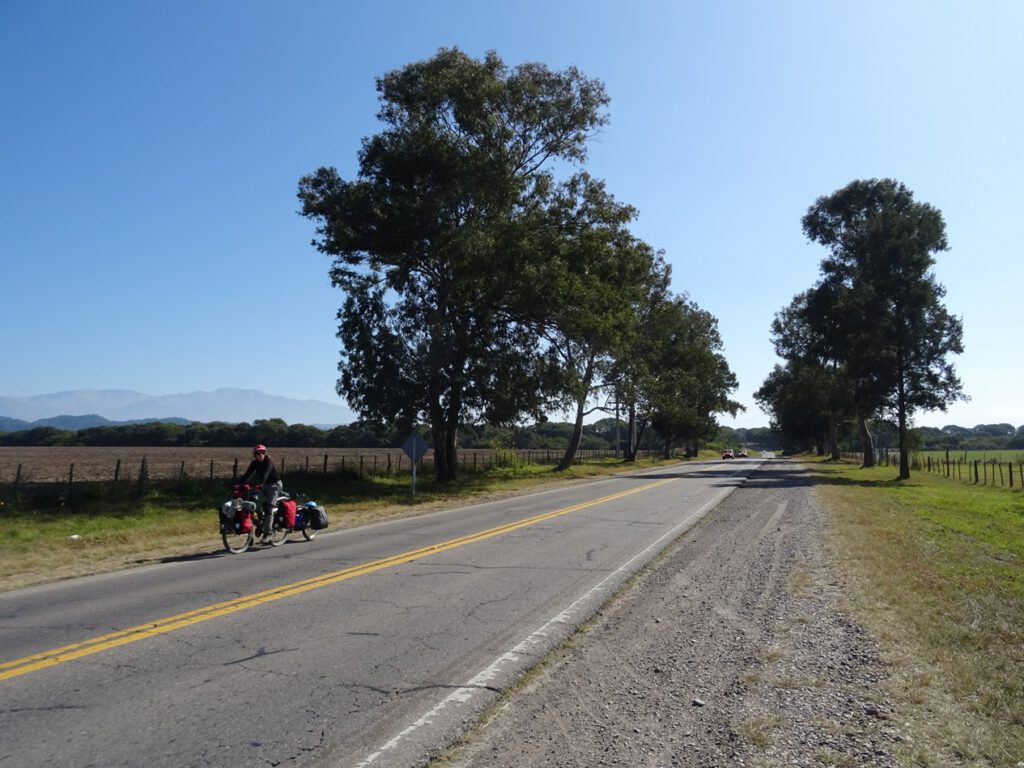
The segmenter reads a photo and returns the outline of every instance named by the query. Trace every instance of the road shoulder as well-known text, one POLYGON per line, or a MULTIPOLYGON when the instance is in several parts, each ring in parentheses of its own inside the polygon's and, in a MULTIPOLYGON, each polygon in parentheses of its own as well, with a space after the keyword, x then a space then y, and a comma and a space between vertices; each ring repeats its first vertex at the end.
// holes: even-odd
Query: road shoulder
POLYGON ((823 541, 825 514, 799 465, 767 461, 751 479, 676 543, 549 662, 529 683, 505 697, 487 721, 443 764, 457 768, 513 766, 704 766, 742 763, 763 766, 836 765, 898 766, 893 752, 901 737, 882 686, 887 672, 867 632, 842 610, 843 582, 826 559, 823 541))

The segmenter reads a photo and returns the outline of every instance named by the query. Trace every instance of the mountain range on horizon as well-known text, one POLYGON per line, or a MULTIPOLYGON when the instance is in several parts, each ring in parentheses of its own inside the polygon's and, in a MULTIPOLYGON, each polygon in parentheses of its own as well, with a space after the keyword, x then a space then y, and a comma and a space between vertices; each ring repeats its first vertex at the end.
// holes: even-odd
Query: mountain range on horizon
POLYGON ((170 395, 151 395, 129 390, 73 390, 23 397, 0 396, 0 419, 24 422, 29 429, 40 421, 52 422, 60 417, 98 416, 110 422, 163 421, 249 423, 263 419, 279 418, 289 424, 304 424, 328 427, 350 423, 357 418, 347 407, 316 400, 302 400, 267 394, 257 390, 223 388, 212 391, 201 391, 170 395))

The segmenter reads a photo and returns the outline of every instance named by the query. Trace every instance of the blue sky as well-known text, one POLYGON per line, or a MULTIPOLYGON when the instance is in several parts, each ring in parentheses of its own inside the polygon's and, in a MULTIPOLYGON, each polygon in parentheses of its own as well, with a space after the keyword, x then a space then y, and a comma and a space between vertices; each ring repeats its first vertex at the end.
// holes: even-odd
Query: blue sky
POLYGON ((0 0, 0 67, 4 107, 0 127, 0 253, 3 281, 0 321, 4 342, 0 395, 25 396, 75 389, 131 389, 156 395, 236 387, 338 403, 336 313, 343 295, 328 282, 329 259, 310 246, 314 225, 297 214, 297 181, 323 164, 353 178, 361 139, 378 131, 375 77, 455 45, 477 58, 493 48, 509 65, 538 60, 557 70, 573 65, 607 85, 610 123, 593 142, 587 167, 617 199, 639 208, 634 233, 667 254, 676 289, 716 316, 745 411, 730 426, 767 426, 752 396, 776 361, 768 335, 773 314, 816 281, 823 251, 803 238, 799 220, 813 202, 857 179, 894 177, 944 213, 951 250, 938 255, 936 274, 947 289, 946 306, 965 321, 965 350, 956 363, 972 402, 916 418, 919 425, 1024 423, 1019 304, 1024 267, 1017 224, 1022 219, 1024 3, 921 1, 656 2, 652 0, 374 2, 190 0, 0 0))

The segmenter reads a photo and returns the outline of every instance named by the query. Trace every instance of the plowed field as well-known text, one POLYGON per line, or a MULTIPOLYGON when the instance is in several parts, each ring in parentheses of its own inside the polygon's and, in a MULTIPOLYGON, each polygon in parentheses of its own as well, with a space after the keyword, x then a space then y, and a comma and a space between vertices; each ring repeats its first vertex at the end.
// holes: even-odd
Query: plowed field
MULTIPOLYGON (((211 478, 231 478, 234 472, 243 472, 251 458, 249 448, 115 447, 0 447, 0 482, 14 482, 20 466, 20 481, 30 483, 65 482, 71 478, 75 481, 106 481, 138 477, 144 456, 151 479, 175 479, 183 473, 189 477, 211 478)), ((304 470, 323 472, 345 468, 359 471, 361 462, 364 474, 383 474, 388 471, 388 460, 390 455, 392 473, 398 470, 401 459, 401 471, 409 472, 411 460, 399 449, 335 449, 277 448, 271 454, 278 468, 286 474, 290 471, 304 470)))

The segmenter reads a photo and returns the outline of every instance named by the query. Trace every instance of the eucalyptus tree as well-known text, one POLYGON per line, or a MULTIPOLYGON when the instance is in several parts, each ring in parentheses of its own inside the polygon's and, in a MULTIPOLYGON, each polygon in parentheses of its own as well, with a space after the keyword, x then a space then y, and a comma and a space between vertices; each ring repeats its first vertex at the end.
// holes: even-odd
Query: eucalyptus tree
POLYGON ((331 280, 347 294, 338 319, 343 349, 337 390, 365 420, 410 424, 423 418, 430 423, 438 480, 453 480, 457 467, 456 438, 460 425, 479 419, 509 423, 524 414, 538 414, 544 402, 546 370, 535 333, 523 319, 524 287, 536 279, 544 255, 531 238, 548 223, 544 207, 555 185, 554 168, 569 168, 585 161, 587 140, 606 122, 604 85, 572 68, 556 72, 536 62, 509 69, 493 51, 477 61, 457 49, 442 49, 433 57, 389 73, 377 80, 383 131, 362 141, 357 179, 346 182, 334 168, 322 168, 299 180, 302 214, 318 222, 316 248, 333 258, 331 280))
POLYGON ((657 365, 656 358, 661 337, 662 321, 661 315, 673 299, 670 289, 671 269, 663 262, 663 255, 660 251, 657 256, 663 268, 653 271, 641 294, 631 309, 635 319, 637 334, 630 348, 616 352, 609 371, 606 410, 610 410, 613 404, 616 418, 624 411, 627 423, 624 456, 627 461, 634 461, 645 432, 654 414, 653 387, 656 377, 657 365))
POLYGON ((838 433, 840 424, 854 414, 853 384, 848 374, 846 363, 848 352, 846 346, 847 337, 844 331, 843 292, 835 283, 823 282, 814 288, 797 295, 788 306, 776 314, 771 326, 771 337, 776 353, 785 360, 800 361, 805 368, 817 368, 816 383, 824 388, 824 397, 817 399, 825 409, 828 421, 828 450, 833 460, 839 460, 838 433))
POLYGON ((734 415, 744 407, 729 397, 739 384, 721 351, 723 346, 715 317, 684 297, 676 297, 662 305, 658 314, 658 333, 654 337, 651 386, 648 397, 652 407, 651 426, 662 439, 666 458, 670 456, 674 445, 681 441, 695 445, 700 441, 710 439, 718 433, 717 414, 726 413, 734 415))
POLYGON ((566 469, 572 464, 582 441, 584 417, 603 408, 602 399, 614 358, 632 347, 638 331, 634 308, 643 298, 645 287, 667 268, 658 253, 630 233, 626 226, 635 216, 635 208, 618 203, 605 191, 604 183, 580 173, 559 189, 548 210, 552 221, 549 240, 543 246, 546 255, 530 306, 535 307, 538 332, 544 340, 550 366, 551 408, 572 408, 574 428, 557 469, 566 469))
POLYGON ((942 212, 928 204, 915 201, 912 192, 900 182, 886 179, 853 182, 827 197, 820 197, 801 220, 806 237, 829 248, 829 255, 820 264, 824 282, 845 286, 847 299, 848 371, 852 377, 871 382, 865 391, 875 393, 878 408, 894 415, 899 429, 900 461, 899 479, 909 478, 909 421, 917 410, 945 410, 948 404, 963 398, 962 385, 948 356, 962 352, 962 320, 949 314, 942 302, 946 290, 933 276, 934 254, 948 248, 942 212))
POLYGON ((735 413, 743 407, 728 398, 738 383, 721 352, 722 345, 715 318, 684 296, 676 296, 669 290, 670 270, 666 267, 645 284, 642 300, 634 306, 638 331, 635 342, 616 359, 612 369, 617 394, 626 409, 629 425, 626 459, 635 459, 645 431, 649 426, 656 431, 670 450, 673 441, 711 438, 717 431, 715 415, 719 413, 735 413))
POLYGON ((807 363, 799 358, 787 360, 785 365, 776 365, 753 396, 759 405, 770 417, 771 428, 778 433, 784 451, 792 453, 814 448, 820 456, 825 452, 830 427, 828 401, 829 383, 821 366, 807 363))

